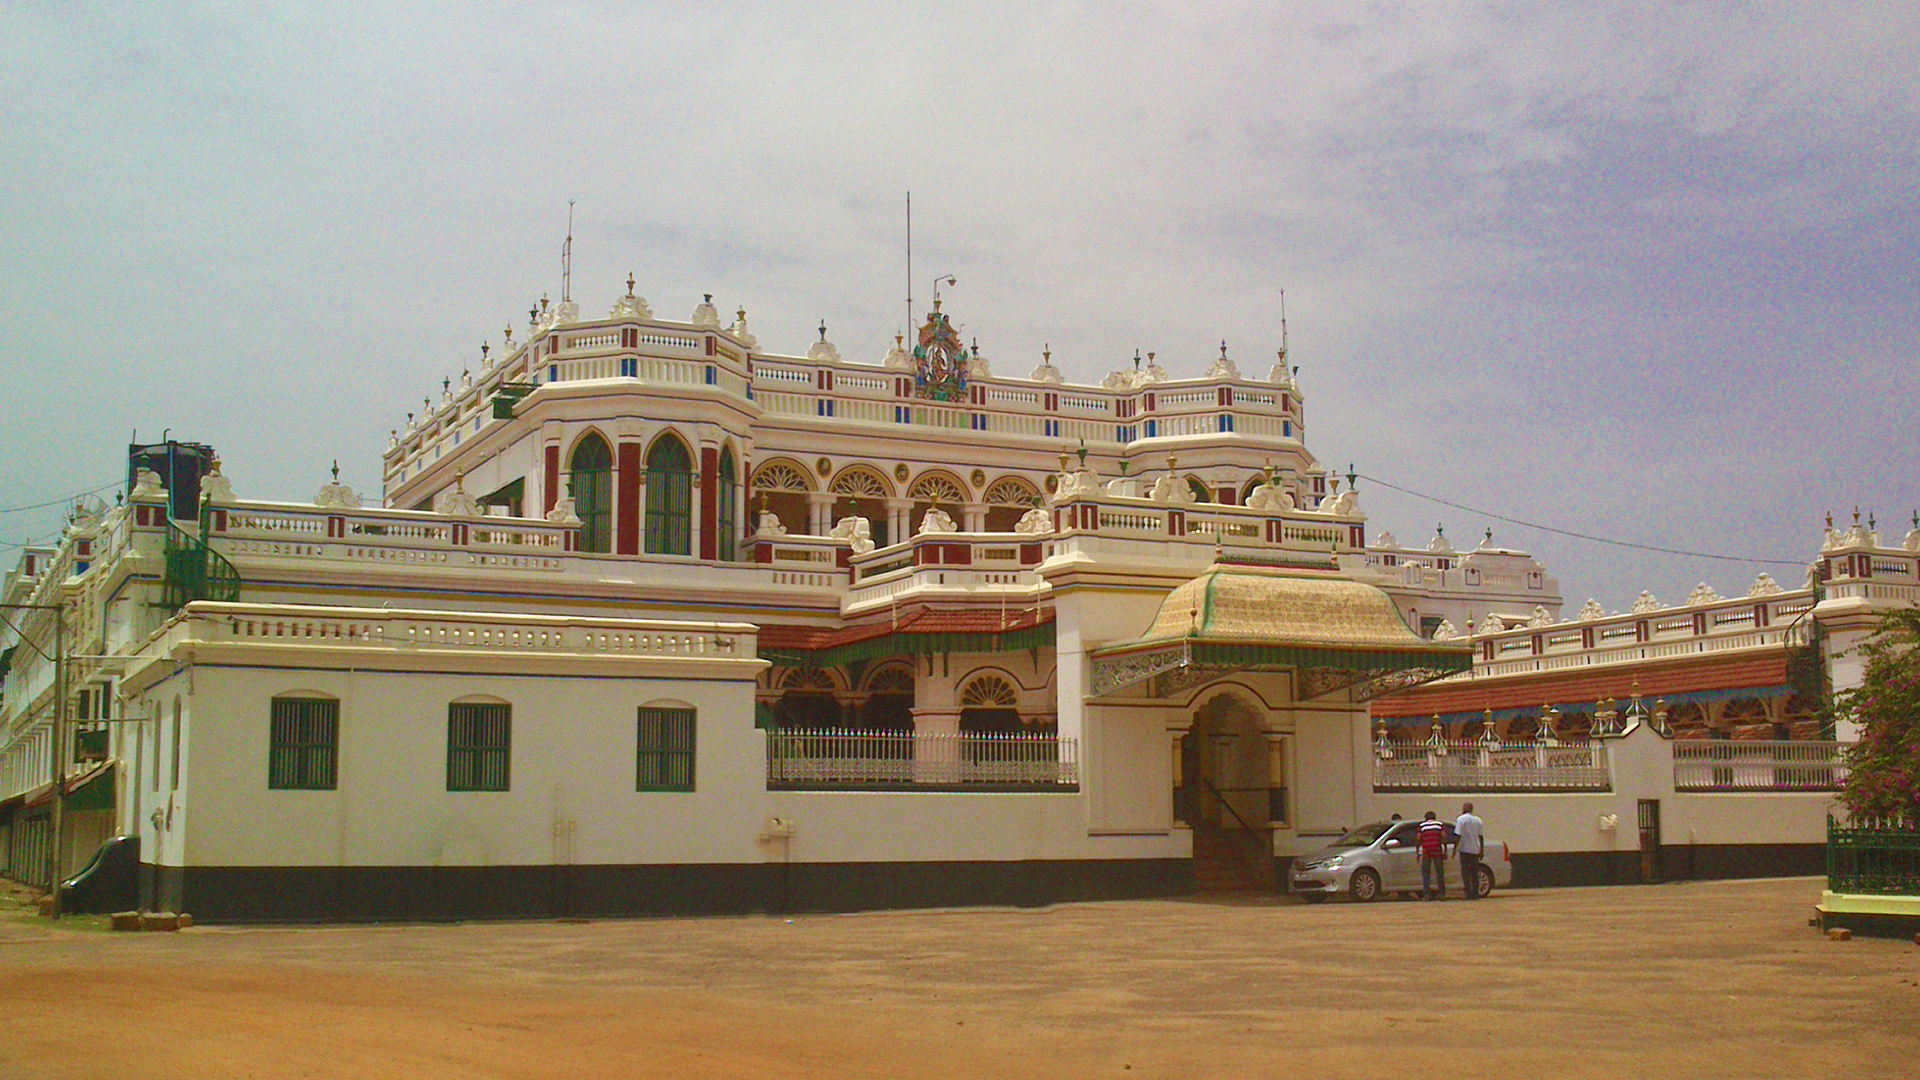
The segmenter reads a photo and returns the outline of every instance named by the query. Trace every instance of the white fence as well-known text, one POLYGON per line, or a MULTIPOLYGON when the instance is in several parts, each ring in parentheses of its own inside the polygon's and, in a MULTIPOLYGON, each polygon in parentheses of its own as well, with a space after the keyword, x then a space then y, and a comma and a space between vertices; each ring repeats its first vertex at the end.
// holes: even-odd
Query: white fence
POLYGON ((1675 789, 1679 791, 1724 791, 1837 790, 1848 777, 1845 742, 1819 741, 1676 740, 1673 744, 1675 789))
POLYGON ((1375 745, 1374 782, 1375 791, 1501 792, 1506 791, 1611 791, 1611 770, 1608 747, 1602 742, 1429 741, 1403 744, 1384 742, 1375 745))
POLYGON ((787 729, 767 731, 767 780, 769 787, 800 789, 816 787, 854 787, 907 788, 917 785, 968 786, 1071 787, 1078 784, 1077 741, 1048 734, 1020 733, 937 734, 830 729, 787 729))

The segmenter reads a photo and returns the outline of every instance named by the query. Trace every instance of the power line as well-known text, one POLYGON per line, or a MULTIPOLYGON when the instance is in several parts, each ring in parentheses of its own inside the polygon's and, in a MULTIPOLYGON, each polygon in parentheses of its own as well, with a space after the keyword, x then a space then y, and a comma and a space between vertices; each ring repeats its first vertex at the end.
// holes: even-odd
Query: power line
POLYGON ((1361 478, 1384 487, 1445 506, 1523 527, 1591 542, 1664 554, 1737 563, 1801 567, 1807 565, 1807 560, 1787 560, 1726 555, 1684 550, 1610 538, 1528 521, 1490 511, 1469 506, 1413 490, 1367 474, 1358 474, 1361 478))
POLYGON ((5 514, 43 508, 69 502, 85 496, 99 493, 119 485, 122 481, 115 479, 86 490, 55 498, 44 502, 0 509, 0 514, 5 514))

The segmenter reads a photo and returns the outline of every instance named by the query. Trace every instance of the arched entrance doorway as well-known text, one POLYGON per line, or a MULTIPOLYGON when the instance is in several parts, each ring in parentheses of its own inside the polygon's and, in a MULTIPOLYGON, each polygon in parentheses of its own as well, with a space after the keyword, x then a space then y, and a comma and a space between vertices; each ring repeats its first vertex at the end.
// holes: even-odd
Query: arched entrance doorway
POLYGON ((1237 696, 1221 692, 1205 701, 1195 713, 1192 723, 1178 744, 1180 764, 1175 793, 1176 817, 1194 830, 1194 886, 1203 891, 1270 889, 1277 882, 1272 830, 1286 819, 1283 743, 1266 732, 1259 709, 1237 696))

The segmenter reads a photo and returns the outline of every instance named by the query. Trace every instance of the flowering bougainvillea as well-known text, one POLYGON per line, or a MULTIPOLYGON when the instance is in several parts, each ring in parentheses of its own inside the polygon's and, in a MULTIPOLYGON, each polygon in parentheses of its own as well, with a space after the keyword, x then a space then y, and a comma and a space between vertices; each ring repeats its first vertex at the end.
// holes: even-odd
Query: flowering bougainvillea
POLYGON ((1874 637, 1861 647, 1867 658, 1861 685, 1836 696, 1835 709, 1839 716, 1850 716, 1861 725, 1860 742, 1849 752, 1850 776, 1841 798, 1854 819, 1901 817, 1920 822, 1920 609, 1908 609, 1884 615, 1874 637))

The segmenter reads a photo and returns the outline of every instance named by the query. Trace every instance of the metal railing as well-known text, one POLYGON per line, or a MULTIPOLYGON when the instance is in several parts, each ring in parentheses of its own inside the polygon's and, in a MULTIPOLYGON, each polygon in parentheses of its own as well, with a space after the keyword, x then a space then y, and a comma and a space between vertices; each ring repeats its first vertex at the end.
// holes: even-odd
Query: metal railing
POLYGON ((1611 773, 1608 745, 1595 741, 1566 742, 1462 741, 1431 740, 1419 743, 1376 743, 1373 776, 1375 791, 1434 791, 1457 792, 1524 791, 1610 791, 1611 773))
POLYGON ((1845 753, 1849 744, 1825 741, 1691 740, 1673 742, 1674 782, 1676 791, 1836 791, 1849 776, 1845 753))
POLYGON ((1829 815, 1827 826, 1827 869, 1829 890, 1836 893, 1881 895, 1920 896, 1920 822, 1900 819, 1875 819, 1840 821, 1829 815))
POLYGON ((1070 787, 1078 785, 1077 740, 1038 733, 926 733, 832 729, 781 729, 766 732, 768 787, 791 789, 853 787, 896 789, 921 785, 997 787, 1070 787))

